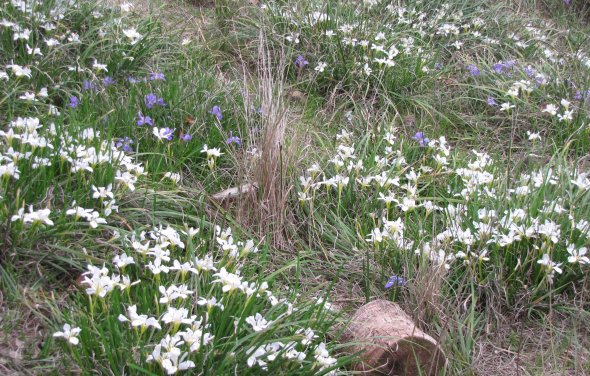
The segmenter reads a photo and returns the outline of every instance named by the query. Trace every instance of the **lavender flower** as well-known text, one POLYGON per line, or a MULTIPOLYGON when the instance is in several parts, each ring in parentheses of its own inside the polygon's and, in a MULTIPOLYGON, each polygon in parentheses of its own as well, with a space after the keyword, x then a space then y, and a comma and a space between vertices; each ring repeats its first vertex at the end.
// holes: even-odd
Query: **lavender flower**
POLYGON ((236 145, 241 146, 241 141, 239 137, 235 136, 234 136, 232 131, 230 131, 230 136, 231 137, 227 138, 226 143, 227 144, 229 145, 233 143, 238 144, 236 145))
POLYGON ((164 106, 165 106, 165 104, 163 100, 163 98, 159 98, 153 93, 149 93, 149 94, 145 96, 145 102, 146 106, 148 109, 152 109, 155 105, 164 106))
POLYGON ((128 82, 132 84, 135 84, 141 81, 137 79, 132 76, 129 76, 127 80, 128 80, 128 82))
POLYGON ((472 76, 479 76, 481 75, 481 71, 479 70, 477 66, 473 65, 469 65, 467 68, 469 72, 472 76))
POLYGON ((301 69, 310 63, 301 55, 298 55, 294 63, 297 68, 301 69))
POLYGON ((69 107, 74 108, 76 108, 79 104, 79 99, 75 96, 73 96, 70 98, 69 107))
POLYGON ((430 139, 426 137, 425 136, 423 132, 417 132, 412 138, 417 141, 418 141, 420 146, 423 147, 428 146, 429 142, 430 144, 430 139))
POLYGON ((487 104, 490 106, 496 106, 497 104, 496 100, 492 97, 488 97, 487 100, 487 104))
POLYGON ((115 146, 119 149, 121 149, 126 152, 130 152, 132 150, 131 148, 131 144, 133 144, 133 140, 128 137, 123 137, 125 138, 119 138, 115 144, 115 146))
POLYGON ((162 129, 161 128, 161 132, 162 138, 166 138, 169 141, 173 139, 173 137, 174 129, 168 128, 170 127, 166 127, 162 129))
POLYGON ((115 80, 112 77, 108 76, 103 79, 102 83, 104 87, 107 87, 111 85, 115 84, 115 80))
POLYGON ((139 126, 148 125, 153 126, 153 122, 150 116, 142 116, 144 115, 140 112, 137 113, 138 117, 137 124, 139 126))
POLYGON ((180 138, 181 140, 185 142, 189 142, 192 138, 193 137, 189 134, 183 134, 180 138))
POLYGON ((407 282, 401 277, 396 275, 392 275, 389 279, 385 286, 385 289, 388 289, 392 287, 402 286, 406 286, 407 284, 407 282))
POLYGON ((97 90, 97 87, 95 83, 88 80, 85 80, 83 83, 83 90, 86 91, 92 90, 93 91, 97 90))
POLYGON ((150 73, 149 78, 149 80, 153 81, 158 80, 165 81, 165 77, 163 73, 161 72, 153 72, 155 73, 150 73))
POLYGON ((221 121, 223 117, 221 110, 219 106, 213 106, 213 108, 208 112, 211 114, 216 116, 219 121, 221 121))

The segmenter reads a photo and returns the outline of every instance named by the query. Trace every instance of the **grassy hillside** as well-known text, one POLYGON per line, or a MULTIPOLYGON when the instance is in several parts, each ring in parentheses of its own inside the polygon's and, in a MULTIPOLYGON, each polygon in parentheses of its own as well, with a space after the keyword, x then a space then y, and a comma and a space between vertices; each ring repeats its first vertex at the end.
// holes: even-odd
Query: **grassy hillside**
POLYGON ((107 2, 10 0, 0 11, 0 374, 236 374, 303 375, 348 374, 357 357, 340 337, 356 307, 379 298, 398 302, 422 330, 438 340, 448 358, 445 375, 590 375, 590 278, 590 48, 587 6, 581 1, 338 1, 334 0, 276 1, 218 0, 210 2, 164 1, 107 2))

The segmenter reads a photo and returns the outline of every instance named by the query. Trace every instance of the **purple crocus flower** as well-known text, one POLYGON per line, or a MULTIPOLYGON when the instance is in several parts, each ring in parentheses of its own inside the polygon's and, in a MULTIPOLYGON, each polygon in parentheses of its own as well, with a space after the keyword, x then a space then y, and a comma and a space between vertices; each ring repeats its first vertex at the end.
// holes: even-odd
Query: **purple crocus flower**
POLYGON ((115 84, 115 80, 112 77, 108 76, 104 78, 102 82, 104 87, 107 87, 111 85, 115 84))
POLYGON ((79 99, 75 96, 73 96, 70 98, 69 107, 74 108, 76 108, 79 104, 79 99))
POLYGON ((161 72, 153 72, 155 73, 150 73, 149 78, 152 81, 158 80, 165 81, 165 77, 163 73, 161 72))
POLYGON ((192 138, 193 137, 189 134, 185 134, 181 136, 180 139, 185 142, 189 142, 192 138))
POLYGON ((407 284, 407 282, 401 277, 396 275, 392 275, 389 279, 385 286, 385 289, 388 289, 392 287, 402 286, 406 286, 407 284))
POLYGON ((148 125, 153 126, 153 122, 150 116, 142 116, 144 115, 140 112, 137 113, 138 117, 137 124, 139 126, 148 125))
POLYGON ((479 70, 477 66, 473 65, 469 65, 467 68, 469 72, 472 76, 479 76, 481 75, 481 71, 479 70))
POLYGON ((497 104, 496 100, 492 97, 488 97, 487 100, 487 104, 490 106, 496 106, 497 104))
POLYGON ((216 105, 217 106, 213 106, 213 108, 208 112, 211 114, 216 116, 219 121, 221 121, 223 117, 220 107, 216 105))
POLYGON ((226 143, 227 144, 229 145, 233 143, 238 144, 236 145, 241 146, 241 141, 239 137, 235 136, 234 136, 232 131, 230 131, 230 136, 231 137, 227 138, 226 143))
POLYGON ((430 139, 426 137, 425 136, 423 132, 417 132, 412 138, 417 141, 418 141, 420 146, 423 147, 428 146, 430 139))
POLYGON ((294 63, 297 68, 301 69, 310 63, 301 55, 298 55, 294 63))

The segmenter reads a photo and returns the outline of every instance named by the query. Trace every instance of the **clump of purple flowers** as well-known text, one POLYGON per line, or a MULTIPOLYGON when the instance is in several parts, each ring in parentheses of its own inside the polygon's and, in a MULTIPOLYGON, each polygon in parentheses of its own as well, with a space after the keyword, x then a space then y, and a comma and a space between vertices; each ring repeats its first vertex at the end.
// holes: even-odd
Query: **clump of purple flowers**
POLYGON ((396 275, 392 275, 389 279, 387 283, 385 285, 385 289, 388 289, 392 287, 405 286, 407 285, 407 283, 404 278, 401 277, 396 275))
POLYGON ((239 146, 241 146, 241 141, 239 137, 235 136, 234 136, 232 131, 230 131, 230 138, 229 136, 226 140, 226 144, 230 145, 230 144, 234 143, 239 146))
POLYGON ((142 116, 144 115, 140 112, 137 113, 138 117, 137 124, 139 126, 148 125, 153 126, 153 122, 150 116, 142 116))
POLYGON ((428 146, 429 142, 430 144, 430 139, 426 137, 425 136, 423 132, 418 132, 411 138, 419 142, 419 145, 422 147, 428 146))
POLYGON ((217 106, 213 106, 213 108, 208 112, 211 114, 217 117, 218 120, 221 121, 223 117, 222 112, 219 106, 215 105, 217 106))
POLYGON ((467 66, 467 68, 469 72, 472 76, 480 76, 481 74, 481 72, 478 67, 472 64, 472 65, 467 66))
POLYGON ((97 86, 96 83, 93 82, 88 80, 85 80, 83 83, 83 89, 84 91, 88 91, 90 90, 95 91, 97 90, 97 86))
POLYGON ((155 73, 150 73, 149 78, 149 80, 153 81, 162 80, 160 81, 165 81, 165 78, 164 73, 160 72, 153 72, 155 73))
POLYGON ((164 102, 163 98, 159 98, 153 93, 149 93, 151 94, 146 95, 144 101, 145 99, 145 104, 148 109, 152 109, 155 105, 164 106, 165 106, 165 102, 164 102))
POLYGON ((111 85, 115 84, 116 81, 112 78, 113 77, 108 76, 103 79, 102 83, 104 87, 107 87, 111 85))
POLYGON ((297 68, 301 69, 310 63, 301 55, 298 55, 294 63, 297 68))
POLYGON ((126 152, 130 152, 132 150, 131 148, 131 144, 133 144, 133 140, 128 137, 123 137, 125 138, 119 138, 115 144, 115 146, 119 149, 121 149, 126 152))
POLYGON ((501 61, 493 65, 492 69, 498 74, 510 73, 507 71, 510 70, 515 67, 517 61, 513 60, 508 60, 510 61, 503 62, 501 61))

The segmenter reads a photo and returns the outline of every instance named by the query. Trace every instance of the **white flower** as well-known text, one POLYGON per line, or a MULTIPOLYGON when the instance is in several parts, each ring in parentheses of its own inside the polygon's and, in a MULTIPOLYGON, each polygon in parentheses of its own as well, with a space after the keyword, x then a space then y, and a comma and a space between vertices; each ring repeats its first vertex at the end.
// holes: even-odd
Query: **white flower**
POLYGON ((131 45, 133 45, 137 43, 142 37, 142 36, 135 28, 131 28, 129 29, 123 30, 124 35, 128 37, 130 40, 131 45))
POLYGON ((130 321, 132 326, 135 327, 139 326, 143 328, 147 328, 147 327, 151 326, 158 329, 162 329, 157 319, 153 317, 149 317, 143 314, 138 316, 136 304, 127 308, 128 317, 121 315, 118 316, 118 320, 122 322, 130 321))
POLYGON ((95 59, 94 58, 94 62, 92 66, 96 71, 103 71, 108 73, 107 65, 105 64, 101 64, 95 59))
POLYGON ((500 111, 504 111, 508 112, 510 109, 515 108, 515 105, 509 104, 511 103, 505 102, 507 103, 503 103, 500 107, 500 111))
POLYGON ((161 319, 163 323, 169 324, 171 323, 175 325, 185 324, 190 325, 192 324, 196 317, 197 316, 193 316, 189 317, 188 314, 189 314, 188 309, 184 308, 179 308, 179 309, 169 306, 167 311, 164 314, 161 319))
POLYGON ((227 272, 224 266, 218 273, 213 275, 219 278, 212 283, 223 283, 222 292, 229 292, 237 289, 238 290, 243 291, 243 288, 241 278, 239 275, 227 272))
POLYGON ((552 276, 556 271, 558 274, 562 274, 561 263, 556 263, 552 261, 549 255, 549 254, 544 253, 546 254, 543 254, 542 259, 538 260, 537 263, 543 266, 545 269, 548 275, 552 276))
POLYGON ((112 184, 110 184, 106 187, 97 187, 93 185, 92 186, 93 193, 92 197, 95 199, 104 199, 109 198, 113 200, 114 196, 112 192, 112 184))
POLYGON ((73 328, 68 324, 67 323, 63 325, 63 331, 58 331, 53 334, 53 337, 57 337, 55 338, 61 337, 68 341, 69 343, 73 345, 77 345, 79 343, 79 339, 76 337, 80 334, 81 330, 79 327, 73 328))
POLYGON ((535 133, 528 131, 527 130, 528 139, 531 141, 537 140, 541 140, 541 137, 539 133, 535 133))
POLYGON ((166 178, 170 180, 176 184, 180 181, 181 177, 180 173, 166 172, 164 176, 164 178, 166 178))
POLYGON ((254 331, 257 332, 261 331, 267 328, 268 328, 268 326, 272 324, 272 321, 270 322, 264 319, 264 318, 260 313, 256 313, 255 316, 250 316, 246 318, 245 322, 251 325, 254 331))
POLYGON ((327 67, 327 63, 323 62, 318 62, 318 65, 313 69, 316 71, 320 73, 324 72, 325 68, 327 67))
POLYGON ((558 108, 556 105, 552 104, 547 104, 547 106, 541 111, 544 112, 548 113, 551 115, 555 116, 557 113, 558 108))
POLYGON ((567 248, 567 252, 569 253, 568 262, 571 263, 590 264, 590 259, 586 256, 585 256, 587 252, 587 248, 586 247, 582 247, 578 249, 577 250, 574 244, 569 244, 567 248))
POLYGON ((128 265, 132 264, 136 264, 132 256, 127 256, 127 254, 123 253, 120 255, 116 255, 113 259, 113 264, 118 268, 123 268, 128 265))

